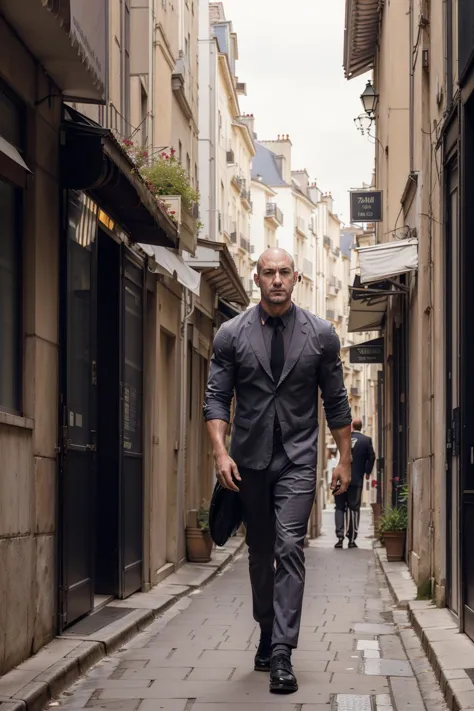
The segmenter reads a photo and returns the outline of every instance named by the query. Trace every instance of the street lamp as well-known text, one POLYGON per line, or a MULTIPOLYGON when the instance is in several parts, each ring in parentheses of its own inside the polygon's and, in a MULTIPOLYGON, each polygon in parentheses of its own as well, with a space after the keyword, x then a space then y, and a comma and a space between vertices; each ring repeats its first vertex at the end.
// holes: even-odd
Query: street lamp
POLYGON ((363 92, 360 97, 363 108, 368 117, 373 118, 378 104, 379 96, 376 91, 370 80, 369 80, 363 92))
POLYGON ((366 132, 369 136, 370 129, 375 119, 375 114, 378 103, 379 96, 370 80, 369 80, 363 92, 360 97, 364 112, 354 119, 357 128, 363 136, 366 132))

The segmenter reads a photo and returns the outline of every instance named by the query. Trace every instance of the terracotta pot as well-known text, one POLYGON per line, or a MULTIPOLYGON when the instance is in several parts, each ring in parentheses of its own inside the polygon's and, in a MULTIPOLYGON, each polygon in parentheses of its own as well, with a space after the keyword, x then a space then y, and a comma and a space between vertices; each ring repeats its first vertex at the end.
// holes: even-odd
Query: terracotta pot
POLYGON ((212 539, 209 532, 204 532, 199 528, 188 527, 186 530, 186 539, 187 557, 188 561, 198 563, 205 563, 211 561, 211 556, 213 544, 212 539))
POLYGON ((383 537, 386 548, 387 560, 390 562, 402 561, 404 557, 404 552, 406 532, 404 531, 384 531, 383 537))

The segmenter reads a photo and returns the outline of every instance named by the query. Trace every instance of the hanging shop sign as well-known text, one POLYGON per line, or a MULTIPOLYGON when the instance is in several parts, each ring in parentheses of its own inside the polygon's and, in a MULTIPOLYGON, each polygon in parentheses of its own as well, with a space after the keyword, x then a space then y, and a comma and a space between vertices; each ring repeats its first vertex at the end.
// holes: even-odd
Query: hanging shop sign
POLYGON ((383 364, 384 360, 384 343, 383 338, 378 338, 356 345, 350 347, 350 364, 383 364))
POLYGON ((351 222, 355 223, 378 222, 382 221, 382 191, 373 190, 369 191, 350 191, 350 204, 351 222))

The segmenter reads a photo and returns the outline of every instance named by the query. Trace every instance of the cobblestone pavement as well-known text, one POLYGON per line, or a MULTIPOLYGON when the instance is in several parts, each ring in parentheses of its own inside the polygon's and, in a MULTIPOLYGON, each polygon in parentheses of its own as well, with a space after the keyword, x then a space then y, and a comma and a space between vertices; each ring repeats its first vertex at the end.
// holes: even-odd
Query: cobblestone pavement
POLYGON ((395 609, 381 573, 377 569, 369 535, 370 513, 363 510, 358 550, 334 551, 333 512, 324 511, 324 535, 307 549, 307 581, 299 649, 292 655, 300 689, 292 696, 273 696, 268 692, 268 675, 251 671, 259 632, 252 618, 246 556, 242 555, 208 586, 184 599, 117 653, 105 659, 51 705, 69 711, 92 708, 114 711, 319 711, 440 711, 445 708, 440 690, 416 636, 409 626, 405 612, 395 609))

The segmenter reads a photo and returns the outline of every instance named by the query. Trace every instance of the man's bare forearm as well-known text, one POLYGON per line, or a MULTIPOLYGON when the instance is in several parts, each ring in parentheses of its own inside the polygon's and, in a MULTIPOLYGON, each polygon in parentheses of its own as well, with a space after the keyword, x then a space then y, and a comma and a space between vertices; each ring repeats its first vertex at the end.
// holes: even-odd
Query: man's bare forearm
POLYGON ((336 443, 340 457, 340 463, 345 464, 350 464, 352 460, 351 449, 351 426, 349 425, 345 427, 331 430, 331 433, 336 443))
POLYGON ((208 420, 206 423, 213 450, 214 456, 219 456, 226 453, 225 439, 228 428, 228 423, 223 420, 215 419, 213 420, 208 420))

